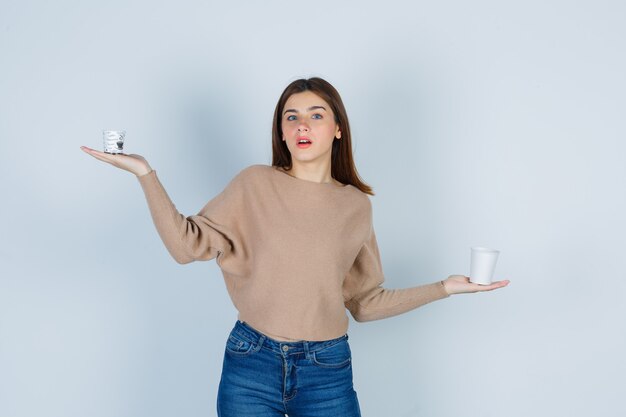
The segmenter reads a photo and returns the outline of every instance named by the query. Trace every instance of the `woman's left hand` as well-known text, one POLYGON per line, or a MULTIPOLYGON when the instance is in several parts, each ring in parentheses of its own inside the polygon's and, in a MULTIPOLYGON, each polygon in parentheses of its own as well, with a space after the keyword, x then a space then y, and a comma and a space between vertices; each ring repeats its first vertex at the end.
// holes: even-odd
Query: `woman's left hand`
POLYGON ((507 286, 510 282, 509 280, 495 281, 488 285, 477 284, 469 282, 469 277, 461 275, 452 275, 443 281, 445 290, 450 294, 471 293, 485 291, 489 291, 507 286))

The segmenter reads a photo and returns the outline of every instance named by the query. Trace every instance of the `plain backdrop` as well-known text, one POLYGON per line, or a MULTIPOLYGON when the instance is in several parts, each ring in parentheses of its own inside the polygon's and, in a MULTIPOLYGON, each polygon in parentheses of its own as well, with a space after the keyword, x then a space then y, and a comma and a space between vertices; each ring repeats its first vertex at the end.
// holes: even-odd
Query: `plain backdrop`
POLYGON ((624 396, 626 219, 624 116, 626 112, 626 6, 620 1, 364 1, 56 1, 0 1, 0 417, 145 417, 214 415, 225 342, 237 316, 215 261, 179 265, 169 256, 153 225, 141 187, 133 175, 84 154, 79 145, 102 149, 102 129, 127 129, 125 151, 147 157, 180 212, 192 216, 246 165, 271 163, 271 120, 281 90, 297 78, 319 76, 331 82, 344 98, 353 134, 353 150, 359 174, 374 188, 374 219, 388 288, 406 288, 469 272, 470 246, 486 246, 501 250, 494 279, 511 279, 509 287, 488 293, 456 295, 395 317, 366 323, 349 322, 355 384, 364 417, 626 416, 624 396))

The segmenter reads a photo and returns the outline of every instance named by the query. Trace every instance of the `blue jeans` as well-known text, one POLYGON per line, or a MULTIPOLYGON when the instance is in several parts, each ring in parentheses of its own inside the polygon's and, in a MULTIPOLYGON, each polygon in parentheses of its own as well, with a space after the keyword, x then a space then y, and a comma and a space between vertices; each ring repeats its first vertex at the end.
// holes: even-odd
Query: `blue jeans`
POLYGON ((353 388, 352 359, 347 334, 335 339, 323 341, 312 341, 284 342, 273 339, 258 331, 245 322, 237 321, 226 342, 222 373, 217 396, 217 409, 218 417, 319 417, 361 417, 357 394, 353 388))

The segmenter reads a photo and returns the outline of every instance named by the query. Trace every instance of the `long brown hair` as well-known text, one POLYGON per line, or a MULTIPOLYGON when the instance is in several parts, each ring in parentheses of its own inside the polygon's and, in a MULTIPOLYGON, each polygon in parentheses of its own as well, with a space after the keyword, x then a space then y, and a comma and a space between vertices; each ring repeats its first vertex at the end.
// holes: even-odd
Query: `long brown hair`
POLYGON ((292 159, 286 143, 282 139, 282 112, 286 102, 292 94, 308 91, 312 92, 320 97, 330 105, 334 114, 335 121, 341 131, 341 139, 335 138, 332 145, 331 158, 331 177, 344 184, 350 184, 367 194, 374 195, 372 188, 361 180, 357 172, 352 155, 351 136, 348 118, 344 105, 338 92, 330 83, 318 77, 313 77, 308 79, 299 79, 292 82, 287 86, 281 95, 276 106, 273 119, 272 132, 272 166, 282 167, 289 171, 292 167, 292 159))

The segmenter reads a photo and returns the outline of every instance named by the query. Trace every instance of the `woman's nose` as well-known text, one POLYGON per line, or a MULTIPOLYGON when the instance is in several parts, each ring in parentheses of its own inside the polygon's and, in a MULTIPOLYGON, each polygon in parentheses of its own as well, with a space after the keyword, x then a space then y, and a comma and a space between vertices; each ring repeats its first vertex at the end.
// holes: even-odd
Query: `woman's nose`
POLYGON ((298 126, 298 131, 308 131, 309 129, 309 125, 304 122, 300 122, 298 126))

